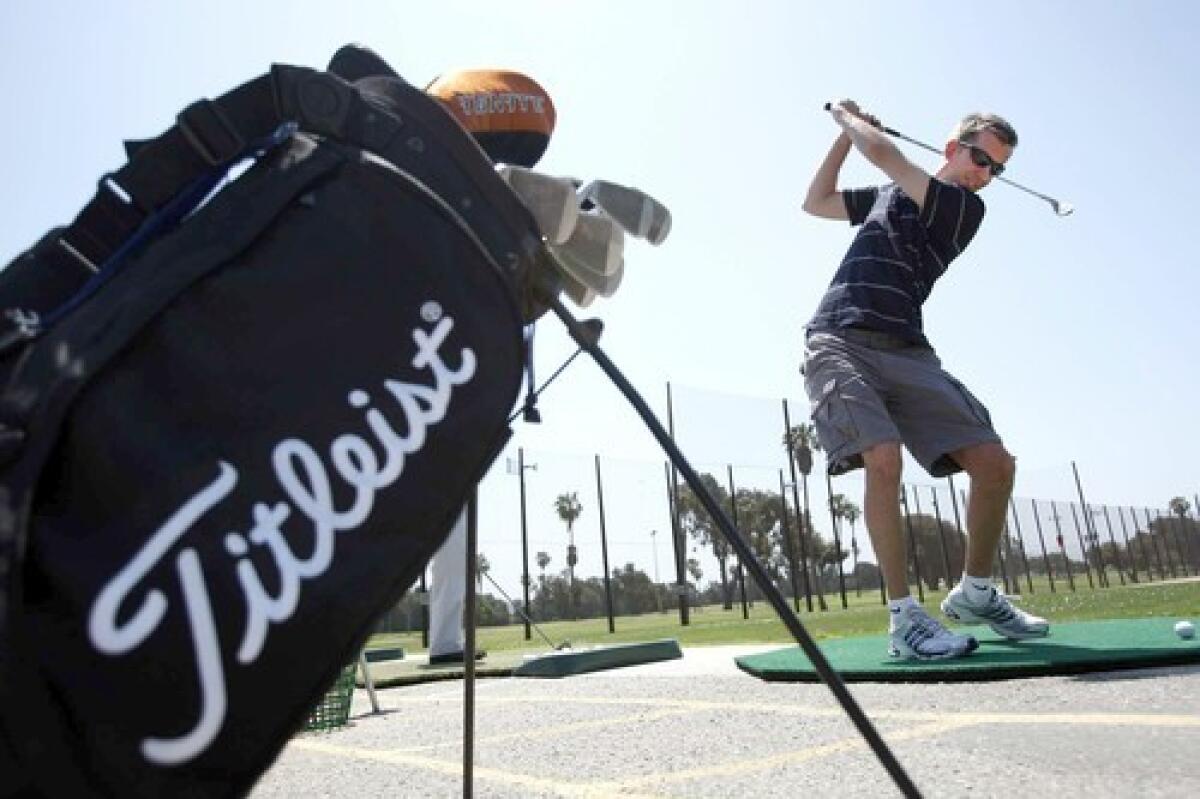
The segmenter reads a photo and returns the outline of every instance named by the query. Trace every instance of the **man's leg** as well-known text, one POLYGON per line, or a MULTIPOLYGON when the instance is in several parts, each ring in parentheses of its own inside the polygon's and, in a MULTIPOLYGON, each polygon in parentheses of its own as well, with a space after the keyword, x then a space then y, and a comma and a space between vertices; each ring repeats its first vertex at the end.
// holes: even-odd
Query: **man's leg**
POLYGON ((948 617, 965 623, 988 624, 997 633, 1013 640, 1043 637, 1048 634, 1049 625, 1045 620, 1018 609, 991 584, 993 559, 1002 533, 1015 475, 1015 460, 1000 443, 985 443, 956 450, 950 454, 972 479, 967 511, 968 541, 963 580, 943 599, 942 608, 948 617))
POLYGON ((889 600, 895 600, 909 596, 905 544, 902 533, 900 508, 898 499, 902 468, 901 447, 899 442, 884 442, 862 452, 865 470, 864 516, 889 600))
POLYGON ((954 633, 932 618, 909 594, 905 540, 901 531, 899 496, 902 464, 900 434, 875 382, 882 353, 837 335, 814 333, 807 337, 804 362, 805 388, 812 405, 811 417, 831 467, 837 473, 861 465, 866 469, 865 520, 889 598, 889 651, 892 656, 916 659, 939 659, 963 656, 978 646, 974 637, 954 633))
POLYGON ((899 496, 902 467, 901 444, 893 441, 875 445, 861 452, 866 473, 864 502, 866 523, 889 599, 889 648, 891 656, 915 659, 942 659, 966 655, 977 647, 977 641, 970 636, 953 633, 929 616, 910 596, 907 574, 906 546, 902 532, 899 496))
POLYGON ((986 443, 967 447, 950 454, 970 477, 970 489, 967 508, 968 539, 965 566, 966 574, 978 577, 991 576, 995 553, 1002 533, 1015 477, 1015 460, 1000 443, 986 443))

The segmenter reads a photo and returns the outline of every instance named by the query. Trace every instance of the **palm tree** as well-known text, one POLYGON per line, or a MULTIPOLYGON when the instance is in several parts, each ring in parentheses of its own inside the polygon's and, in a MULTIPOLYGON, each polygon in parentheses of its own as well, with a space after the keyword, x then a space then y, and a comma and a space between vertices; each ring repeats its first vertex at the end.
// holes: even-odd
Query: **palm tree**
POLYGON ((1184 551, 1180 551, 1180 558, 1186 563, 1191 562, 1194 568, 1200 565, 1196 560, 1191 552, 1189 526, 1187 516, 1191 508, 1190 503, 1182 496, 1172 498, 1169 502, 1170 512, 1178 516, 1180 520, 1179 529, 1184 551))
MULTIPOLYGON (((812 534, 812 524, 808 504, 807 479, 813 469, 813 451, 819 450, 820 446, 814 423, 800 423, 791 427, 785 434, 782 444, 789 452, 802 476, 804 499, 800 536, 802 567, 807 595, 811 596, 806 538, 812 534)), ((817 589, 819 604, 822 610, 827 609, 820 581, 817 580, 817 589)))
POLYGON ((861 516, 861 509, 854 503, 842 495, 838 495, 843 499, 838 510, 840 517, 846 520, 851 527, 851 550, 853 557, 853 563, 856 587, 856 595, 861 597, 861 589, 858 583, 858 578, 857 574, 859 549, 857 545, 855 523, 861 516))
POLYGON ((574 567, 577 562, 577 551, 574 544, 573 525, 581 514, 583 509, 576 492, 560 494, 555 501, 555 509, 561 520, 566 524, 569 542, 567 552, 567 560, 569 576, 569 586, 573 611, 575 604, 575 592, 574 567))
POLYGON ((551 560, 549 554, 543 551, 536 552, 536 561, 541 573, 540 579, 541 589, 538 594, 541 600, 543 615, 545 610, 546 594, 547 589, 545 571, 551 560))
POLYGON ((800 423, 791 427, 784 437, 783 444, 785 449, 790 448, 798 469, 806 478, 811 472, 813 463, 813 451, 820 450, 820 446, 813 423, 800 423))
MULTIPOLYGON (((843 563, 845 554, 841 547, 841 537, 839 532, 840 526, 837 521, 845 518, 845 508, 851 502, 842 494, 830 493, 829 498, 830 511, 833 525, 834 551, 830 559, 832 564, 836 566, 843 606, 846 607, 843 563)), ((827 484, 831 490, 833 485, 827 479, 827 484)))

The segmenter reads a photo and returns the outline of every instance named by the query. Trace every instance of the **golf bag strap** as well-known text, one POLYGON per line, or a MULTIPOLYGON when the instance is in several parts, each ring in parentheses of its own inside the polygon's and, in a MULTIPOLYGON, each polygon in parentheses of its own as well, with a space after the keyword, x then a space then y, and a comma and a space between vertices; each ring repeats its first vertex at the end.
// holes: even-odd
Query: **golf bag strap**
POLYGON ((77 274, 80 284, 99 269, 147 220, 187 187, 253 153, 255 144, 291 121, 301 130, 337 139, 356 141, 367 147, 386 144, 402 124, 393 115, 377 113, 352 86, 336 76, 304 68, 275 65, 271 72, 247 83, 214 100, 202 99, 188 106, 177 117, 176 124, 155 139, 126 145, 131 157, 126 165, 101 179, 95 195, 57 239, 58 247, 38 253, 59 274, 77 274))

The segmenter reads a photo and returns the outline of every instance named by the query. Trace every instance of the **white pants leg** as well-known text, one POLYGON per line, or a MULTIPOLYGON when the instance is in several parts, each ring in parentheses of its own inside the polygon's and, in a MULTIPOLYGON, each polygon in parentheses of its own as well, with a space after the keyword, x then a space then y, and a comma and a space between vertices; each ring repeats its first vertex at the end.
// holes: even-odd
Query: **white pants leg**
POLYGON ((429 656, 463 652, 464 648, 463 617, 466 587, 467 514, 465 507, 454 524, 449 536, 433 557, 431 563, 430 618, 430 635, 429 656))

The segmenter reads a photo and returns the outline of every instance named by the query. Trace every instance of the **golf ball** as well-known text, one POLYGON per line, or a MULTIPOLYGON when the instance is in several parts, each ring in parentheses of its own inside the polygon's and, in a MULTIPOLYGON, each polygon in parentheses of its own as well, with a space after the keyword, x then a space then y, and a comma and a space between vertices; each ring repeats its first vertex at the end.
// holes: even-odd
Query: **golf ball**
POLYGON ((1189 621, 1179 621, 1174 627, 1175 632, 1181 639, 1192 639, 1195 635, 1195 626, 1189 621))

